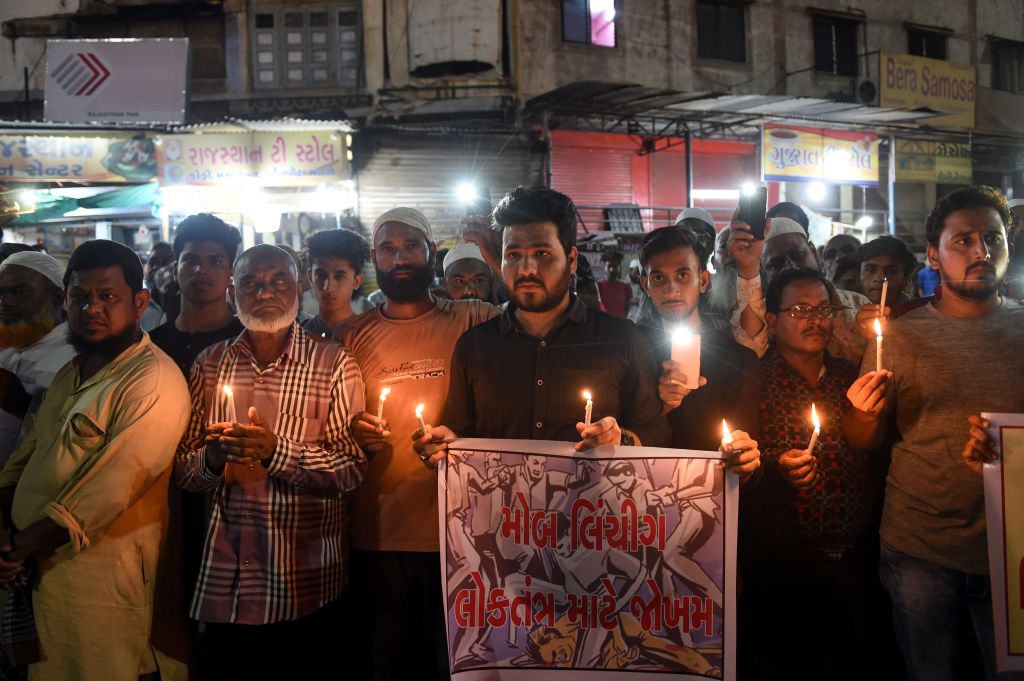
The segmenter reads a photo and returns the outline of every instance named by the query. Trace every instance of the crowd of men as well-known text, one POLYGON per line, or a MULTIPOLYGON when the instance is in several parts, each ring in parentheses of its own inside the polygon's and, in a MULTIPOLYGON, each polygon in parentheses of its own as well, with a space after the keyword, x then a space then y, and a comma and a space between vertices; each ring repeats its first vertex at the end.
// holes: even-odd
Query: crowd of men
POLYGON ((721 450, 723 465, 741 480, 739 654, 741 679, 996 678, 981 467, 996 456, 982 412, 1024 413, 1024 329, 1011 207, 998 190, 971 186, 941 198, 926 221, 926 272, 903 241, 885 235, 863 244, 842 234, 815 249, 804 210, 789 202, 771 207, 765 239, 737 219, 719 232, 707 211, 687 208, 672 225, 648 232, 628 275, 638 290, 620 280, 621 258, 607 258, 608 280, 598 286, 576 244, 577 213, 569 197, 547 188, 519 188, 504 196, 488 221, 466 220, 463 243, 440 256, 431 223, 417 209, 398 207, 379 215, 365 238, 346 229, 315 232, 301 255, 264 243, 242 251, 239 231, 210 214, 192 215, 177 227, 166 261, 143 264, 133 250, 112 241, 90 240, 74 250, 65 266, 41 251, 12 252, 0 264, 0 582, 8 592, 0 618, 0 678, 64 679, 445 679, 449 669, 440 567, 436 468, 459 436, 572 441, 581 454, 604 444, 721 450), (680 326, 701 334, 700 377, 672 361, 669 333, 680 326), (154 288, 162 294, 164 322, 146 334, 143 324, 154 288), (580 385, 599 393, 591 423, 580 421, 580 385), (811 403, 824 421, 816 449, 806 450, 811 403), (381 291, 368 300, 359 294, 371 262, 381 291), (885 350, 880 371, 875 359, 875 319, 884 326, 885 350), (721 419, 736 429, 723 444, 721 419))

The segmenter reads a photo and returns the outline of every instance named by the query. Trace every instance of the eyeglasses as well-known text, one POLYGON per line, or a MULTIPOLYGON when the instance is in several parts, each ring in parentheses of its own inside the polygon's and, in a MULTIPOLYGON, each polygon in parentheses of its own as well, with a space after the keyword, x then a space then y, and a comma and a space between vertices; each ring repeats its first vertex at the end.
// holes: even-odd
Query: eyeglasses
POLYGON ((780 312, 787 312, 789 316, 795 319, 807 319, 811 318, 826 319, 833 319, 846 307, 838 307, 828 304, 813 306, 805 304, 799 304, 780 310, 780 312))

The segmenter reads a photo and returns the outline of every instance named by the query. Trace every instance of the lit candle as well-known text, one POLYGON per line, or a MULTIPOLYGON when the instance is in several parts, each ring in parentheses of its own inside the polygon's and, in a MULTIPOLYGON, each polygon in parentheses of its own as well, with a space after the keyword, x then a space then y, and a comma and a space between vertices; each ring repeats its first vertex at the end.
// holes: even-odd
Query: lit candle
POLYGON ((695 334, 685 327, 678 327, 672 332, 671 351, 671 360, 680 364, 686 380, 682 387, 689 389, 699 388, 701 338, 699 334, 695 334))
POLYGON ((729 428, 727 424, 725 419, 723 417, 722 422, 722 445, 730 445, 734 442, 729 428))
POLYGON ((417 418, 421 428, 425 434, 427 428, 422 416, 425 405, 422 403, 416 407, 415 412, 417 418))
POLYGON ((582 394, 586 401, 585 408, 585 428, 589 428, 591 424, 593 402, 591 393, 585 389, 582 394))
POLYGON ((377 416, 378 420, 382 419, 383 415, 384 405, 387 397, 391 391, 391 387, 384 387, 381 391, 379 396, 379 400, 377 416))
POLYGON ((806 451, 812 454, 820 432, 820 421, 816 411, 815 403, 812 403, 811 417, 814 428, 811 439, 806 451))
POLYGON ((884 314, 884 309, 886 304, 888 284, 888 279, 887 277, 883 279, 882 291, 877 316, 880 317, 884 314))
POLYGON ((227 398, 227 403, 228 407, 227 412, 227 419, 233 424, 236 420, 236 412, 233 392, 230 386, 225 385, 222 389, 227 398))
POLYGON ((876 335, 876 372, 881 372, 883 367, 882 359, 883 347, 883 337, 880 323, 878 317, 874 321, 874 327, 876 335))

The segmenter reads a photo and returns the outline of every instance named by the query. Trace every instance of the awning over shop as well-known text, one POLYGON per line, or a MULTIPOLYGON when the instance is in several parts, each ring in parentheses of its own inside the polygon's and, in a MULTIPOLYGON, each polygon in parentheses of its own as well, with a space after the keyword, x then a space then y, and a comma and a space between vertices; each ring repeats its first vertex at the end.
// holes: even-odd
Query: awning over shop
POLYGON ((658 136, 690 134, 706 137, 726 132, 735 137, 757 137, 761 122, 810 121, 836 126, 866 126, 878 128, 913 125, 937 116, 936 112, 925 110, 909 111, 815 98, 765 95, 729 95, 712 92, 684 92, 630 84, 584 81, 560 87, 531 100, 527 105, 528 112, 534 119, 545 113, 561 116, 588 119, 604 131, 658 136))
POLYGON ((34 225, 47 222, 70 220, 86 217, 101 219, 128 214, 154 215, 158 210, 160 202, 159 187, 154 182, 140 185, 94 193, 88 196, 74 197, 60 190, 26 190, 20 193, 20 199, 36 209, 24 213, 10 223, 11 227, 34 225))

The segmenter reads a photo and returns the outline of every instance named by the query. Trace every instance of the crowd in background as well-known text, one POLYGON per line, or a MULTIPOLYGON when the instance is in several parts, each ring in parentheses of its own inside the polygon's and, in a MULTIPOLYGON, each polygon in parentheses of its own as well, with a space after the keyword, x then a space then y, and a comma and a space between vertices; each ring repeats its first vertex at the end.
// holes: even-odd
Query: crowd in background
MULTIPOLYGON (((399 207, 380 214, 365 236, 343 229, 314 232, 300 253, 265 243, 242 250, 239 231, 211 214, 191 215, 143 261, 129 247, 103 239, 83 243, 64 264, 39 250, 4 247, 0 275, 0 582, 7 590, 0 620, 0 679, 448 679, 449 664, 485 659, 486 640, 456 647, 461 660, 450 660, 443 609, 436 469, 457 437, 569 440, 580 453, 607 444, 721 451, 723 466, 740 478, 738 671, 741 679, 995 679, 981 465, 996 456, 983 412, 1024 412, 1024 252, 1021 207, 990 187, 968 187, 941 198, 928 218, 923 262, 897 237, 882 235, 864 243, 842 233, 815 247, 802 207, 786 202, 770 207, 764 239, 736 218, 720 231, 707 211, 689 207, 670 225, 648 232, 622 281, 623 253, 602 253, 606 276, 598 282, 577 245, 577 212, 570 198, 550 189, 518 187, 487 215, 465 218, 456 247, 441 251, 429 220, 416 209, 399 207), (672 358, 670 334, 681 326, 701 336, 700 376, 688 376, 672 358), (811 404, 823 420, 816 446, 807 449, 811 404), (582 387, 594 390, 594 420, 582 421, 582 387), (379 290, 363 295, 371 264, 379 290), (876 358, 876 323, 883 329, 884 354, 876 358)), ((522 479, 498 474, 471 483, 504 499, 518 491, 544 504, 565 489, 526 470, 522 479)), ((482 512, 447 520, 450 531, 467 532, 494 572, 508 556, 482 512)), ((716 513, 681 492, 672 502, 687 519, 684 546, 699 546, 716 513)), ((678 583, 723 605, 717 587, 681 555, 678 583)), ((530 652, 538 667, 571 664, 575 651, 537 647, 530 652)), ((694 645, 678 632, 667 633, 680 648, 694 645)))

